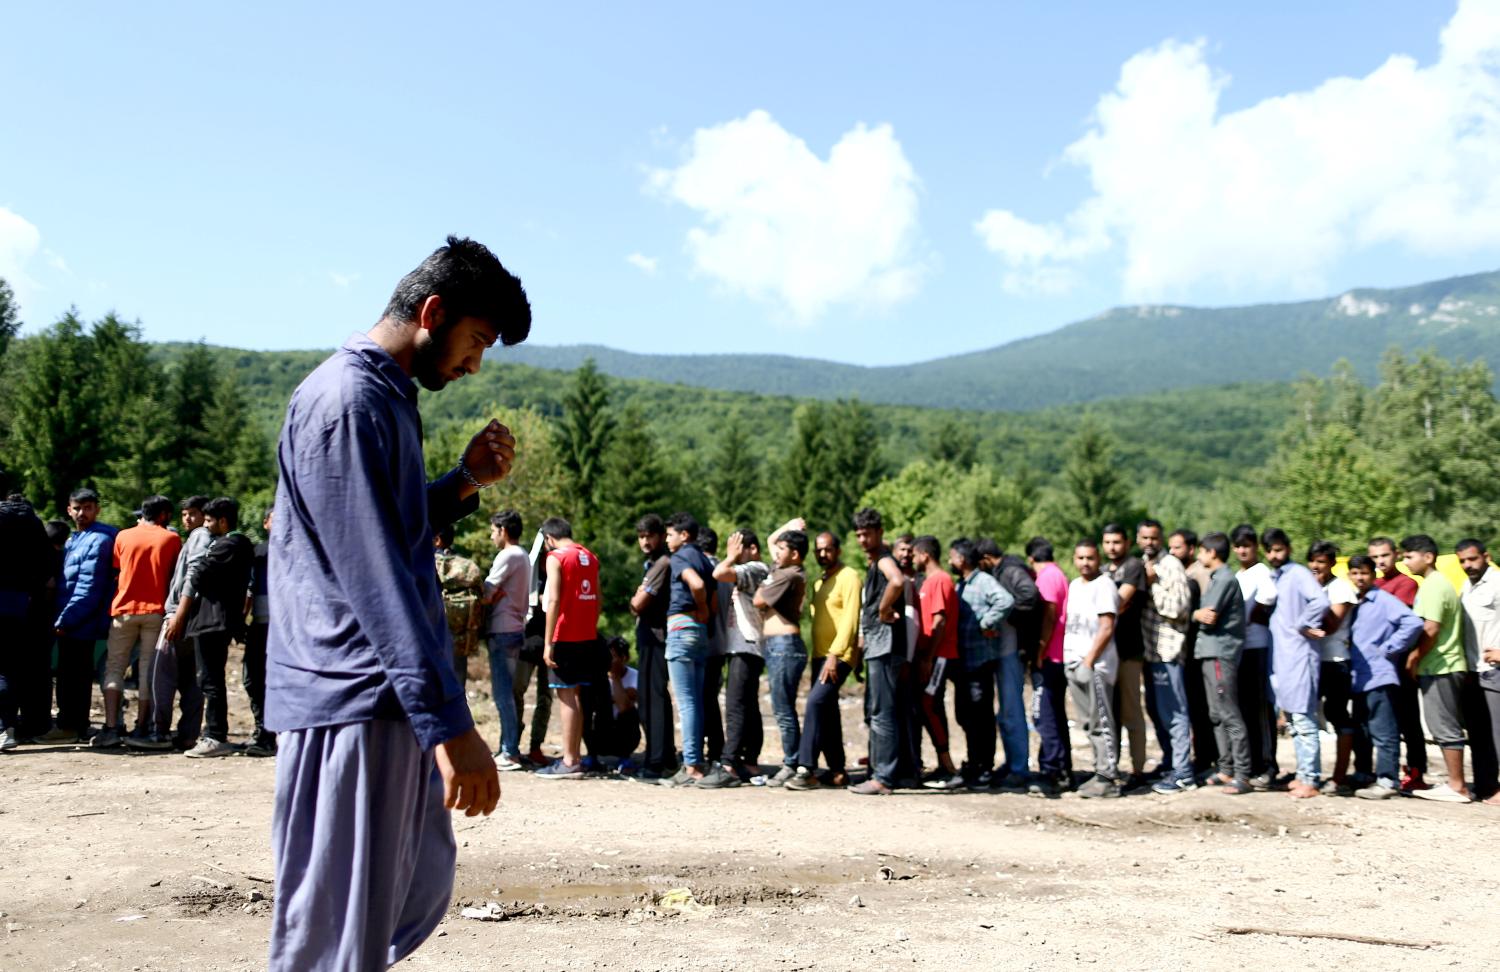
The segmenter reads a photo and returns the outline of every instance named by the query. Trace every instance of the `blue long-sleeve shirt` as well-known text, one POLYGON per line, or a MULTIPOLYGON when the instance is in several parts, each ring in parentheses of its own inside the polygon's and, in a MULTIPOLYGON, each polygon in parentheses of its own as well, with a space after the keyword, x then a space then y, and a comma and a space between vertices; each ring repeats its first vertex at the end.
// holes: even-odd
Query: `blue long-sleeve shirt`
POLYGON ((1271 679, 1277 706, 1290 713, 1307 714, 1316 712, 1318 703, 1318 678, 1321 659, 1319 647, 1304 635, 1304 629, 1321 627, 1330 602, 1324 589, 1310 570, 1301 564, 1287 562, 1275 574, 1277 601, 1269 624, 1272 638, 1271 679))
POLYGON ((62 584, 59 590, 59 612, 55 624, 69 637, 86 640, 104 638, 108 633, 110 621, 109 608, 115 592, 115 581, 113 567, 113 543, 118 530, 113 526, 96 522, 87 528, 70 535, 64 546, 62 584))
POLYGON ((1371 588, 1354 607, 1351 631, 1351 644, 1354 650, 1350 653, 1352 686, 1353 691, 1362 692, 1389 685, 1397 685, 1399 680, 1397 668, 1398 658, 1403 655, 1415 644, 1423 630, 1422 619, 1396 597, 1378 588, 1371 588))
POLYGON ((302 382, 290 401, 278 449, 279 483, 268 560, 271 619, 268 644, 266 725, 279 731, 377 719, 406 719, 424 750, 467 731, 474 724, 452 664, 452 648, 434 561, 433 531, 477 509, 478 497, 458 498, 462 482, 455 471, 428 485, 426 481, 417 388, 390 355, 365 335, 355 335, 302 382))

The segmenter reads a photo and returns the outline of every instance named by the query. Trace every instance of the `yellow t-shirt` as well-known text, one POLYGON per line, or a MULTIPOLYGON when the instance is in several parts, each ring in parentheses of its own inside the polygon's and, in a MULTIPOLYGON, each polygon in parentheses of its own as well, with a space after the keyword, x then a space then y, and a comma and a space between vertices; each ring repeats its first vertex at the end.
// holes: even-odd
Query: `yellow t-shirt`
POLYGON ((812 603, 813 635, 812 658, 821 658, 831 654, 853 667, 857 660, 856 638, 859 622, 861 579, 857 572, 844 565, 834 575, 825 574, 816 582, 812 603))

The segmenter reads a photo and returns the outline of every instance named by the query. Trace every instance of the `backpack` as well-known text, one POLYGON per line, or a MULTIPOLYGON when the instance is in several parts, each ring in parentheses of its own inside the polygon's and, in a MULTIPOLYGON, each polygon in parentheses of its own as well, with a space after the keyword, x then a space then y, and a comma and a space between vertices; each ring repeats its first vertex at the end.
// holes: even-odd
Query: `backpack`
POLYGON ((994 577, 1014 600, 1013 613, 1024 615, 1039 610, 1042 600, 1034 580, 1020 557, 1012 554, 1004 556, 993 572, 994 577))

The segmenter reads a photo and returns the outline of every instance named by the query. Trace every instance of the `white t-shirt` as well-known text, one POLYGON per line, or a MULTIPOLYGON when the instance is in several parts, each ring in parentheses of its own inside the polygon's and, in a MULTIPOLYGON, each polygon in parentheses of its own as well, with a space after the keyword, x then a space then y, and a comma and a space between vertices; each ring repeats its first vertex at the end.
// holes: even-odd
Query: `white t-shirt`
MULTIPOLYGON (((1120 601, 1117 586, 1108 576, 1102 573, 1090 582, 1076 577, 1070 583, 1066 608, 1066 621, 1063 647, 1065 665, 1073 665, 1082 661, 1091 651, 1099 629, 1099 616, 1104 613, 1118 616, 1120 601)), ((1095 670, 1106 676, 1112 676, 1117 670, 1117 652, 1115 640, 1112 636, 1094 664, 1095 670)))
POLYGON ((756 591, 769 578, 770 568, 764 563, 757 560, 735 566, 736 581, 733 588, 729 604, 729 615, 726 627, 726 650, 728 654, 743 654, 764 657, 763 615, 754 605, 753 599, 756 591))
MULTIPOLYGON (((1482 680, 1491 677, 1486 674, 1500 667, 1483 659, 1483 648, 1500 646, 1500 571, 1492 566, 1487 568, 1477 585, 1471 580, 1465 580, 1460 598, 1464 609, 1464 635, 1466 652, 1470 666, 1481 674, 1482 680)), ((1487 688, 1492 684, 1486 681, 1487 688)))
POLYGON ((1349 606, 1343 617, 1337 630, 1319 641, 1321 661, 1328 662, 1348 662, 1353 619, 1353 607, 1358 604, 1359 598, 1352 584, 1346 578, 1334 576, 1324 588, 1331 604, 1344 604, 1349 606))
MULTIPOLYGON (((626 666, 625 671, 620 680, 623 690, 629 690, 638 689, 638 672, 636 668, 626 666)), ((620 715, 622 710, 618 705, 613 705, 613 711, 616 716, 620 715)))
POLYGON ((484 589, 487 595, 497 587, 503 590, 503 595, 492 607, 487 632, 492 634, 524 632, 530 591, 530 560, 525 549, 518 544, 512 543, 498 553, 485 580, 484 589))
POLYGON ((1246 623, 1244 648, 1249 649, 1262 649, 1271 647, 1270 631, 1268 625, 1251 623, 1249 619, 1253 606, 1257 603, 1270 607, 1276 603, 1276 589, 1274 577, 1269 567, 1263 562, 1259 562, 1241 571, 1235 576, 1240 585, 1245 607, 1246 623))

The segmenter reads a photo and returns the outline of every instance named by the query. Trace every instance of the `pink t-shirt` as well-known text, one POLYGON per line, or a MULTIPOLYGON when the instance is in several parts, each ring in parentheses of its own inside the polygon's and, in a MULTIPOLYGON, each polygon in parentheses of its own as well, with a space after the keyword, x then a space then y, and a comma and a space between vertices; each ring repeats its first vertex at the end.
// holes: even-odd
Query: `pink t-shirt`
POLYGON ((1069 586, 1068 579, 1062 570, 1054 563, 1046 563, 1041 566, 1037 573, 1036 584, 1039 594, 1044 601, 1056 607, 1056 622, 1048 642, 1045 660, 1061 663, 1064 659, 1064 637, 1066 626, 1066 610, 1069 586))

